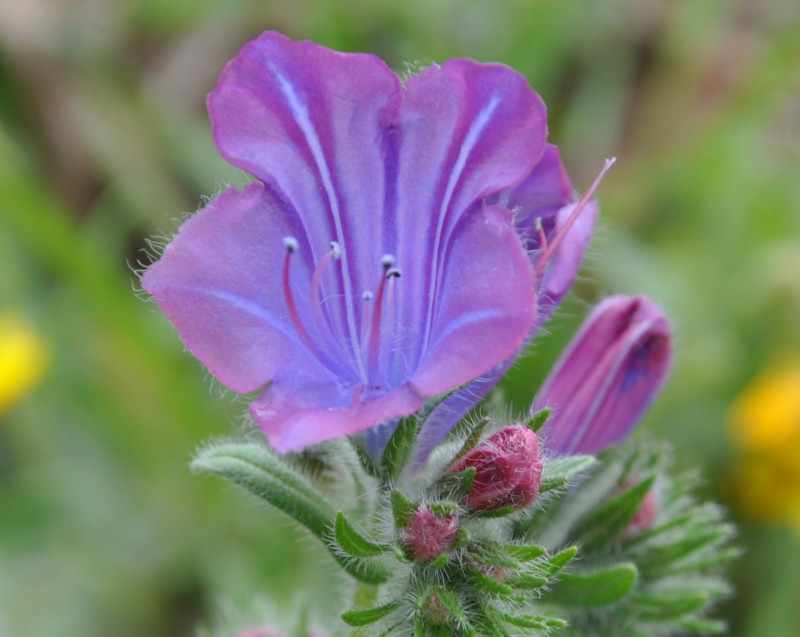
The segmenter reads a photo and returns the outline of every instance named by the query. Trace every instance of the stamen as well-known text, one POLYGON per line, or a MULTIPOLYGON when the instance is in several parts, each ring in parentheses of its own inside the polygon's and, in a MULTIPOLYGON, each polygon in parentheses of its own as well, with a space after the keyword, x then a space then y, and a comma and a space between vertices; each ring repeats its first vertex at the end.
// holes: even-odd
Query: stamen
POLYGON ((370 328, 368 348, 367 351, 367 365, 369 378, 373 380, 377 378, 380 338, 380 330, 382 307, 385 294, 387 280, 396 276, 394 272, 400 273, 392 268, 395 260, 392 255, 384 255, 381 260, 381 265, 384 271, 377 290, 370 328))
POLYGON ((362 353, 365 353, 363 345, 367 342, 369 329, 369 316, 370 302, 373 298, 373 294, 369 291, 362 292, 362 306, 360 338, 362 353))
MULTIPOLYGON (((396 285, 395 281, 401 277, 401 271, 396 268, 391 268, 387 273, 387 284, 385 322, 385 326, 392 331, 395 324, 395 295, 396 285)), ((394 366, 394 361, 396 354, 396 347, 390 347, 390 351, 387 354, 386 374, 385 378, 391 379, 394 366)))
POLYGON ((320 330, 326 323, 322 310, 320 290, 322 274, 331 260, 338 260, 341 255, 341 250, 338 242, 331 241, 331 250, 325 255, 317 266, 312 276, 310 288, 310 299, 315 320, 320 330))
POLYGON ((309 350, 313 352, 319 360, 330 367, 331 361, 314 343, 302 322, 293 296, 290 279, 290 265, 291 255, 299 249, 299 243, 294 237, 288 236, 283 239, 283 243, 287 248, 284 259, 282 278, 283 290, 290 318, 295 329, 299 337, 309 350))
POLYGON ((589 188, 577 204, 575 208, 566 222, 558 231, 552 242, 544 249, 537 262, 534 269, 534 276, 538 279, 542 274, 547 263, 553 256, 568 232, 590 200, 606 173, 616 161, 616 157, 606 159, 604 166, 589 188))

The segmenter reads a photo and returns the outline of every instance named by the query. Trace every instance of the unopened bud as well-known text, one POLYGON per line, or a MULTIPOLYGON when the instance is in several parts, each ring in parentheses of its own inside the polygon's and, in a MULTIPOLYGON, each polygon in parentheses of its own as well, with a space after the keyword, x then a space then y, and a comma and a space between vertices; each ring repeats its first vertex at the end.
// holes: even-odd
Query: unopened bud
POLYGON ((458 534, 459 528, 458 521, 454 515, 438 514, 421 504, 412 518, 402 530, 401 535, 402 542, 414 560, 421 563, 430 562, 438 557, 451 551, 458 534))
POLYGON ((636 424, 665 381, 671 362, 671 336, 667 319, 661 310, 644 296, 613 296, 601 302, 589 316, 544 383, 532 406, 533 414, 546 406, 552 408, 552 413, 545 427, 547 448, 560 455, 587 453, 592 454, 623 439, 636 424))
POLYGON ((511 507, 516 510, 524 508, 533 502, 539 493, 543 463, 540 453, 539 441, 535 433, 526 427, 514 424, 499 431, 481 443, 457 461, 451 468, 450 472, 461 472, 471 467, 477 470, 466 501, 469 506, 476 510, 490 511, 511 507))

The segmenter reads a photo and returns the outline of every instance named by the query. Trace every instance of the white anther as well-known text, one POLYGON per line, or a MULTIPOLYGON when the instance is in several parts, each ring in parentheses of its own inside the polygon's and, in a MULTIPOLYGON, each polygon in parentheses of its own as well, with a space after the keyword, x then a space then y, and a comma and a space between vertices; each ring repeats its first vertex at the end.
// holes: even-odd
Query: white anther
POLYGON ((331 256, 334 260, 338 260, 341 255, 341 248, 338 242, 332 240, 330 244, 331 250, 331 256))
POLYGON ((401 275, 401 270, 400 270, 396 268, 392 268, 388 270, 386 274, 387 278, 398 277, 402 276, 401 275))
POLYGON ((363 301, 369 301, 373 299, 373 293, 369 291, 366 291, 362 293, 362 297, 361 297, 363 301))
POLYGON ((382 256, 381 261, 382 269, 387 270, 393 266, 396 258, 392 255, 387 254, 382 256))
POLYGON ((293 252, 297 251, 299 248, 299 244, 296 238, 291 236, 287 236, 283 238, 283 242, 288 251, 293 252))

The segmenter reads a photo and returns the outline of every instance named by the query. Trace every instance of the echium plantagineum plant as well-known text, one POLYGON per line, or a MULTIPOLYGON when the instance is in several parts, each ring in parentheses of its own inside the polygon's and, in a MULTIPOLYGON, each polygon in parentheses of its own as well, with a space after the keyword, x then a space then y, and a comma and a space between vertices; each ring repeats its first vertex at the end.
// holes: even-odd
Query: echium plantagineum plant
POLYGON ((471 413, 561 302, 576 276, 599 210, 593 193, 611 161, 581 199, 576 198, 556 147, 548 144, 545 105, 520 74, 505 66, 458 59, 424 68, 402 80, 372 55, 341 53, 268 31, 247 45, 226 67, 208 101, 215 143, 226 159, 255 178, 242 189, 227 188, 187 221, 142 276, 142 285, 178 330, 190 352, 224 385, 253 397, 249 413, 264 435, 242 434, 241 440, 211 443, 199 452, 192 466, 228 477, 289 515, 317 536, 356 585, 337 625, 360 635, 498 635, 538 633, 640 635, 719 632, 723 625, 707 616, 712 602, 728 590, 715 568, 736 553, 729 545, 732 532, 712 504, 697 504, 687 493, 687 478, 670 478, 662 450, 623 442, 667 377, 672 354, 670 328, 661 309, 644 297, 613 296, 598 305, 546 381, 523 422, 471 413))

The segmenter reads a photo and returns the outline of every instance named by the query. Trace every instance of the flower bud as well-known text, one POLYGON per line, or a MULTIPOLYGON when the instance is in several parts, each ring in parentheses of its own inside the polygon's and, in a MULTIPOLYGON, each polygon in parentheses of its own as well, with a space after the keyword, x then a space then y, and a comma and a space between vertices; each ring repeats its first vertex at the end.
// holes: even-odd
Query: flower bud
POLYGON ((412 518, 402 530, 401 535, 402 542, 414 560, 421 563, 429 562, 451 550, 458 534, 459 529, 458 522, 455 516, 438 514, 421 504, 412 518))
POLYGON ((601 302, 589 316, 544 383, 532 406, 532 414, 547 406, 553 410, 546 426, 548 448, 560 455, 583 453, 596 453, 608 445, 622 440, 638 421, 664 383, 671 363, 671 336, 668 322, 662 311, 647 298, 640 296, 613 296, 601 302))
POLYGON ((521 509, 529 505, 538 496, 543 466, 538 439, 535 433, 526 427, 514 424, 499 431, 485 440, 457 461, 451 468, 450 472, 461 472, 471 467, 475 468, 476 473, 466 501, 469 506, 476 510, 491 511, 507 507, 521 509))

